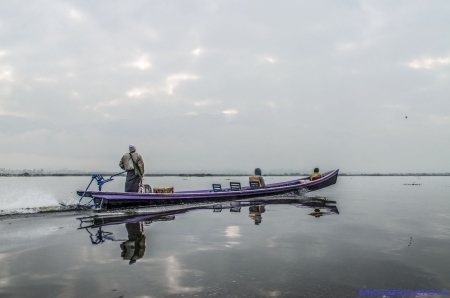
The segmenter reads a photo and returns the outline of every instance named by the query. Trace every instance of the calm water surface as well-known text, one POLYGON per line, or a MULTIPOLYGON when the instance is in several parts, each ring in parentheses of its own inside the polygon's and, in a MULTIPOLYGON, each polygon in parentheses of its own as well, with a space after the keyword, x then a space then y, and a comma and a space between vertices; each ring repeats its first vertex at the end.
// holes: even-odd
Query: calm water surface
MULTIPOLYGON (((271 204, 259 208, 243 206, 239 212, 230 212, 229 208, 216 213, 213 209, 195 210, 154 221, 103 226, 101 230, 103 238, 98 238, 99 228, 79 229, 80 222, 77 218, 91 216, 90 212, 62 212, 56 213, 0 216, 0 297, 361 297, 358 290, 371 289, 450 290, 450 179, 445 177, 340 177, 336 185, 305 195, 309 197, 317 196, 335 200, 339 213, 316 217, 309 215, 315 210, 295 204, 271 204), (403 185, 420 182, 420 186, 403 185)), ((85 177, 0 178, 0 209, 32 207, 64 201, 74 195, 73 190, 85 188, 89 179, 85 177)), ((152 186, 174 186, 180 189, 210 188, 210 183, 218 181, 225 185, 236 177, 202 178, 161 177, 147 179, 152 186)), ((118 179, 107 190, 122 190, 124 180, 118 179)), ((271 182, 286 180, 286 177, 273 177, 271 182)))

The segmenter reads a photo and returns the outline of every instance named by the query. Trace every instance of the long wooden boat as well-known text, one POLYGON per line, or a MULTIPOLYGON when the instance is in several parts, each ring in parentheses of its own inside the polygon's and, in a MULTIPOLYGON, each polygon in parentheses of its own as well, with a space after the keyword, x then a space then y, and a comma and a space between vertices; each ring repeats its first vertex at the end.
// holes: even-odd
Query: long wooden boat
POLYGON ((263 188, 250 188, 250 186, 245 186, 238 190, 233 190, 229 188, 222 189, 221 191, 214 191, 214 189, 190 191, 182 191, 170 193, 140 193, 118 192, 92 191, 77 191, 78 196, 91 197, 95 204, 103 208, 114 208, 138 206, 164 205, 171 204, 183 204, 203 202, 217 202, 268 196, 280 195, 293 192, 298 192, 303 191, 308 192, 318 190, 335 184, 337 180, 339 170, 337 169, 329 172, 324 173, 322 178, 312 181, 307 177, 299 179, 276 183, 268 184, 263 188))

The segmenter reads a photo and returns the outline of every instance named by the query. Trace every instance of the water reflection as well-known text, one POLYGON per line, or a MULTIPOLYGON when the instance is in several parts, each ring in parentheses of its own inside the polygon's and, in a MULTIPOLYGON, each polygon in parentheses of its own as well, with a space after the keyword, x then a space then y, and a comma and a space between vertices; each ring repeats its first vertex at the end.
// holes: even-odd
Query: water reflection
POLYGON ((319 218, 326 215, 330 215, 339 214, 339 211, 336 205, 336 201, 329 200, 325 198, 312 198, 311 201, 300 204, 296 207, 312 207, 314 211, 308 214, 316 218, 319 218))
MULTIPOLYGON (((212 209, 213 212, 220 212, 224 209, 230 209, 230 212, 241 212, 241 208, 248 208, 248 215, 255 225, 260 225, 262 222, 262 214, 266 212, 266 206, 273 204, 285 204, 294 205, 299 208, 312 208, 313 212, 307 214, 317 218, 327 215, 334 215, 339 213, 336 202, 323 198, 314 197, 298 199, 287 198, 270 199, 254 201, 240 201, 200 206, 183 206, 178 209, 159 211, 144 211, 136 210, 131 213, 108 213, 100 214, 79 218, 80 224, 79 229, 85 229, 89 235, 91 243, 95 245, 105 243, 106 240, 113 241, 120 241, 121 258, 128 261, 130 265, 135 263, 144 256, 146 248, 146 237, 144 231, 144 226, 148 226, 153 222, 170 221, 175 220, 175 216, 191 210, 200 209, 212 209), (120 225, 124 224, 129 239, 115 239, 112 232, 104 231, 103 228, 112 225, 120 225)), ((239 226, 232 226, 227 229, 227 237, 235 237, 239 234, 239 226)))
POLYGON ((249 217, 254 221, 255 225, 259 225, 261 223, 262 219, 261 213, 263 213, 267 210, 265 210, 265 206, 261 205, 257 206, 250 206, 249 209, 249 217))
POLYGON ((145 252, 145 242, 146 238, 143 232, 143 223, 126 223, 125 226, 128 233, 128 240, 120 244, 120 247, 122 251, 121 256, 124 260, 129 260, 130 265, 134 263, 139 259, 143 257, 145 252))
POLYGON ((94 234, 86 228, 86 230, 90 236, 89 235, 92 244, 95 245, 103 243, 107 240, 114 241, 122 241, 114 239, 113 233, 111 232, 107 232, 102 230, 102 227, 99 227, 96 233, 94 234))
POLYGON ((314 211, 308 215, 310 215, 313 216, 317 218, 318 218, 325 215, 338 214, 337 209, 337 208, 330 209, 330 211, 321 211, 321 209, 319 208, 314 208, 314 211))

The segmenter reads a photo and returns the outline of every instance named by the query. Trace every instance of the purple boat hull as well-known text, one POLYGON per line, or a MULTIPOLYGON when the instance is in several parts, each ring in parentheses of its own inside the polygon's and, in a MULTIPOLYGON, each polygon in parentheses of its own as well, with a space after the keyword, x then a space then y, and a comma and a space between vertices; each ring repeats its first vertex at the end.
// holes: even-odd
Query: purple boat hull
MULTIPOLYGON (((171 193, 142 193, 110 192, 87 191, 85 197, 92 197, 95 203, 101 203, 102 207, 110 208, 114 208, 138 206, 164 205, 171 204, 179 204, 199 202, 216 202, 278 195, 294 192, 302 190, 309 191, 314 191, 335 184, 337 180, 339 170, 338 169, 323 174, 322 178, 310 182, 307 177, 289 181, 271 184, 267 184, 265 188, 252 189, 248 186, 243 187, 238 191, 227 189, 217 192, 210 190, 184 191, 171 193), (307 182, 305 183, 300 183, 299 179, 307 182)), ((77 191, 77 193, 80 197, 84 191, 77 191)))

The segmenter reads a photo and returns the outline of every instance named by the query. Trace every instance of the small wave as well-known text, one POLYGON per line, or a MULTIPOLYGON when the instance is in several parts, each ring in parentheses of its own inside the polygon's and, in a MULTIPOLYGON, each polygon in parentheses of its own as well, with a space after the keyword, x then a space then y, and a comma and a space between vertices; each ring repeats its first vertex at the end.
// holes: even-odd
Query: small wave
POLYGON ((46 212, 60 209, 58 201, 54 198, 52 194, 46 193, 40 190, 29 189, 27 190, 21 190, 19 189, 15 190, 7 189, 0 199, 1 206, 0 215, 27 214, 31 213, 46 212))
POLYGON ((10 209, 0 210, 0 216, 7 215, 28 214, 40 213, 47 212, 57 212, 67 210, 59 206, 44 206, 42 207, 22 208, 16 208, 10 209))
POLYGON ((16 189, 18 190, 9 190, 5 191, 0 199, 0 202, 3 210, 10 209, 23 209, 40 207, 49 206, 57 206, 59 205, 58 201, 54 198, 52 194, 43 192, 44 191, 32 189, 24 190, 16 189))

